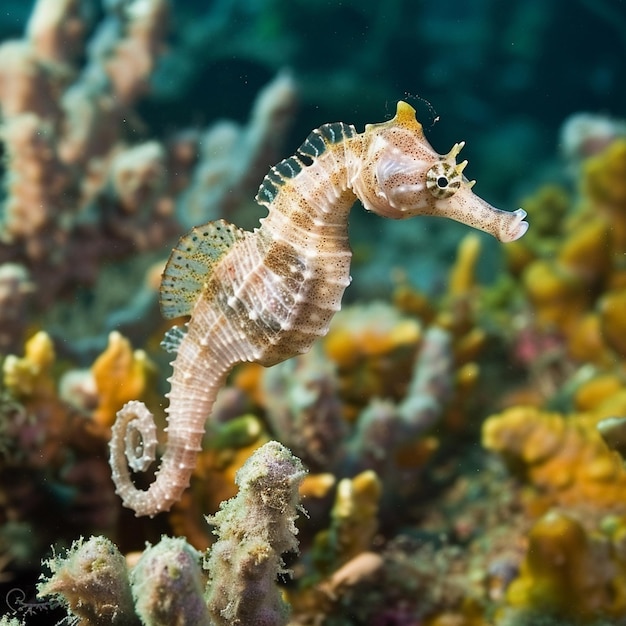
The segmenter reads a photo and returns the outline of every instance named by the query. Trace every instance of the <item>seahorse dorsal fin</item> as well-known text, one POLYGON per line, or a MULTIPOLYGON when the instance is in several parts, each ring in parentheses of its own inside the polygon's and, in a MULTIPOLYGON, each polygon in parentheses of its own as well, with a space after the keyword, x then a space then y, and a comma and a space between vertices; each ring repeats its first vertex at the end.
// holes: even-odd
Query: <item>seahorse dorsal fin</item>
POLYGON ((173 250, 164 269, 160 289, 160 306, 164 318, 171 319, 190 314, 214 267, 235 242, 245 236, 245 231, 223 220, 218 220, 194 228, 181 237, 177 245, 173 250))

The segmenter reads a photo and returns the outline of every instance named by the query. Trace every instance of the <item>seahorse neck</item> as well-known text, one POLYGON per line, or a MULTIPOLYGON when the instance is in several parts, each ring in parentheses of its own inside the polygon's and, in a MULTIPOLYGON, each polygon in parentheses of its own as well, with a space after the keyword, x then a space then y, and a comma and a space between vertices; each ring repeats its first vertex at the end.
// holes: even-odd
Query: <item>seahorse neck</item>
POLYGON ((258 197, 259 202, 267 206, 269 210, 268 216, 262 219, 260 232, 274 240, 279 239, 289 240, 292 244, 300 242, 309 245, 319 245, 333 237, 347 238, 348 213, 357 198, 349 182, 355 178, 354 172, 358 165, 358 154, 354 151, 355 136, 334 144, 327 145, 324 151, 308 165, 303 165, 296 157, 283 161, 282 164, 296 164, 300 170, 292 177, 284 176, 284 170, 275 169, 265 180, 264 185, 272 184, 273 197, 270 202, 265 201, 262 194, 263 185, 258 197))

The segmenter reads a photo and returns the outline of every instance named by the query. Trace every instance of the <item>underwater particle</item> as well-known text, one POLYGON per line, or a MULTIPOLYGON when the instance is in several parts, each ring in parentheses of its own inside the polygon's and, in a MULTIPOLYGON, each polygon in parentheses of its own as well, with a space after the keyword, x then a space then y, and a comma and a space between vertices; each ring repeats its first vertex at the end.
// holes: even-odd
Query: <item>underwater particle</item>
POLYGON ((101 536, 96 536, 86 540, 81 539, 74 542, 64 557, 54 557, 44 562, 52 573, 47 578, 43 575, 38 587, 39 597, 53 596, 60 600, 72 615, 82 619, 81 623, 92 625, 112 624, 117 625, 131 624, 136 621, 125 559, 111 541, 101 536))

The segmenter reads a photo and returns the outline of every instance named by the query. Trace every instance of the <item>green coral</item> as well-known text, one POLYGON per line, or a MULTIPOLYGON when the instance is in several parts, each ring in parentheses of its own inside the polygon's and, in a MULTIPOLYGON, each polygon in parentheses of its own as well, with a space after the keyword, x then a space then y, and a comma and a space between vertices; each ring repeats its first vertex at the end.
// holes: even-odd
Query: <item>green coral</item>
POLYGON ((99 625, 116 625, 137 624, 137 619, 134 612, 131 591, 127 573, 125 560, 111 541, 104 537, 98 536, 84 541, 82 538, 72 544, 65 557, 55 557, 45 562, 51 572, 50 577, 42 581, 38 586, 39 597, 54 596, 64 604, 70 613, 80 619, 80 624, 99 625))
MULTIPOLYGON (((201 555, 182 538, 163 537, 156 546, 148 546, 129 575, 126 560, 111 541, 102 536, 76 541, 64 556, 54 557, 46 562, 50 572, 38 585, 39 596, 52 596, 63 604, 77 623, 86 626, 112 625, 177 626, 248 626, 279 626, 286 623, 289 611, 275 583, 278 575, 286 572, 280 554, 297 549, 295 521, 299 511, 299 486, 306 473, 300 460, 281 444, 271 441, 255 451, 236 475, 240 493, 222 505, 221 509, 211 520, 217 527, 215 532, 219 538, 205 559, 206 574, 200 566, 201 555)), ((16 626, 9 622, 0 626, 16 626)))
POLYGON ((206 562, 210 578, 207 593, 207 601, 214 626, 245 626, 252 623, 261 626, 277 626, 288 623, 288 608, 275 584, 276 577, 285 571, 281 556, 284 552, 297 550, 295 519, 298 515, 298 488, 305 475, 304 465, 279 442, 271 441, 257 450, 237 473, 236 480, 240 490, 237 496, 222 504, 220 511, 208 520, 216 525, 215 532, 219 539, 209 551, 206 562))
POLYGON ((209 623, 207 609, 203 601, 203 592, 205 581, 200 564, 200 554, 182 538, 163 537, 157 545, 147 548, 131 573, 131 584, 136 610, 145 626, 198 626, 209 623))

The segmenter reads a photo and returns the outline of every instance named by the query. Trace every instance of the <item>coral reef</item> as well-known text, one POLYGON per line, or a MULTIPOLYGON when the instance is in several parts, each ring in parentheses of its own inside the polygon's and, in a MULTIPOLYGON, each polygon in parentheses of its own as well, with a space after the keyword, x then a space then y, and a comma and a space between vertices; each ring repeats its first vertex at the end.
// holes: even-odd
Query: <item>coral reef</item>
POLYGON ((2 496, 2 526, 0 530, 0 541, 3 551, 8 551, 18 570, 36 567, 47 543, 52 540, 71 539, 85 532, 110 532, 117 523, 119 508, 112 490, 106 460, 107 429, 92 421, 87 412, 67 402, 60 395, 58 377, 53 370, 58 365, 53 344, 49 336, 41 330, 27 342, 24 356, 7 355, 2 364, 0 407, 0 478, 2 496), (32 539, 25 543, 11 538, 32 532, 32 539), (55 511, 56 521, 62 521, 60 529, 50 523, 50 510, 55 511))
POLYGON ((6 195, 2 224, 2 262, 18 262, 27 266, 37 287, 34 295, 40 303, 49 303, 59 293, 74 284, 93 281, 104 259, 129 253, 130 249, 160 247, 176 230, 171 213, 171 203, 163 192, 166 153, 156 142, 124 146, 127 120, 136 102, 147 88, 149 76, 163 47, 169 6, 163 0, 129 6, 119 13, 110 11, 106 25, 94 36, 98 43, 90 46, 86 67, 79 73, 76 60, 83 51, 83 40, 89 27, 88 18, 78 2, 39 1, 35 7, 22 40, 5 42, 0 50, 2 133, 6 154, 6 195))
MULTIPOLYGON (((7 626, 65 623, 188 624, 265 623, 301 626, 613 626, 626 624, 626 314, 626 126, 624 114, 624 17, 609 1, 571 3, 565 21, 558 1, 467 3, 338 3, 160 0, 5 0, 0 18, 0 473, 0 622, 7 626), (324 204, 338 187, 324 176, 347 158, 350 185, 359 178, 351 146, 394 123, 371 126, 362 134, 341 123, 322 126, 293 158, 280 162, 310 130, 335 119, 351 120, 359 130, 371 119, 390 119, 399 98, 415 109, 432 146, 451 145, 462 131, 472 167, 437 161, 423 191, 446 196, 440 173, 463 187, 465 170, 478 177, 477 193, 507 208, 524 207, 531 227, 523 238, 506 245, 446 220, 381 220, 364 210, 351 213, 349 234, 354 253, 342 308, 312 350, 270 368, 244 361, 223 380, 199 447, 189 487, 167 513, 137 519, 115 496, 106 449, 115 415, 126 402, 142 418, 155 414, 143 437, 133 422, 121 446, 130 458, 129 476, 138 491, 148 488, 167 449, 164 395, 168 390, 167 350, 178 346, 190 309, 169 289, 165 310, 179 318, 163 322, 157 308, 166 256, 186 229, 209 220, 228 220, 252 231, 261 212, 253 199, 258 187, 270 224, 283 219, 274 210, 308 174, 319 173, 324 204)), ((274 290, 257 299, 271 323, 288 300, 274 290)), ((399 177, 396 161, 383 159, 376 183, 399 177)), ((315 231, 304 203, 298 202, 301 239, 315 231)), ((226 274, 228 279, 253 272, 244 253, 226 274)), ((286 292, 302 294, 303 281, 288 276, 286 292)), ((186 410, 191 393, 182 379, 181 401, 186 410)))
POLYGON ((133 612, 131 589, 126 572, 125 559, 110 541, 103 537, 93 537, 85 542, 81 540, 73 544, 65 558, 47 561, 51 574, 38 588, 40 597, 56 594, 62 596, 70 612, 84 624, 98 624, 105 623, 120 624, 131 623, 127 616, 133 612))
MULTIPOLYGON (((95 3, 37 0, 23 38, 4 42, 0 48, 0 111, 2 115, 1 137, 5 154, 4 192, 0 224, 0 265, 3 269, 3 319, 22 320, 11 344, 2 339, 0 345, 16 350, 22 337, 24 301, 29 300, 32 310, 43 311, 58 305, 58 301, 95 285, 104 267, 152 250, 164 250, 182 231, 181 221, 192 196, 203 196, 203 206, 193 208, 193 217, 201 220, 214 210, 233 213, 242 207, 244 193, 252 194, 258 182, 255 173, 275 159, 295 107, 295 84, 284 72, 261 93, 248 125, 221 123, 218 128, 188 129, 156 139, 150 137, 136 109, 149 92, 151 76, 164 51, 171 18, 168 0, 128 0, 118 3, 105 3, 103 21, 94 24, 95 3), (227 134, 228 142, 213 138, 227 134)), ((134 287, 119 287, 125 299, 132 299, 134 287)), ((155 296, 149 300, 155 309, 155 296)), ((119 328, 111 324, 106 331, 119 328)))
POLYGON ((305 474, 302 463, 279 443, 272 441, 259 448, 237 473, 238 495, 222 505, 220 511, 209 520, 216 528, 217 541, 209 550, 202 563, 199 553, 182 538, 163 537, 157 545, 147 547, 129 572, 126 561, 113 543, 101 536, 75 542, 64 557, 56 557, 47 561, 50 574, 38 585, 39 597, 55 596, 63 602, 69 613, 85 625, 142 623, 146 626, 225 625, 241 626, 251 624, 278 626, 287 624, 288 608, 275 584, 276 577, 286 573, 281 554, 298 549, 295 521, 299 510, 298 488, 305 474))
POLYGON ((596 427, 597 418, 585 415, 565 416, 557 413, 543 412, 532 407, 512 407, 501 414, 489 417, 483 425, 483 444, 486 448, 502 454, 520 476, 537 490, 538 507, 583 505, 603 510, 626 507, 626 470, 617 454, 608 448, 596 427))

